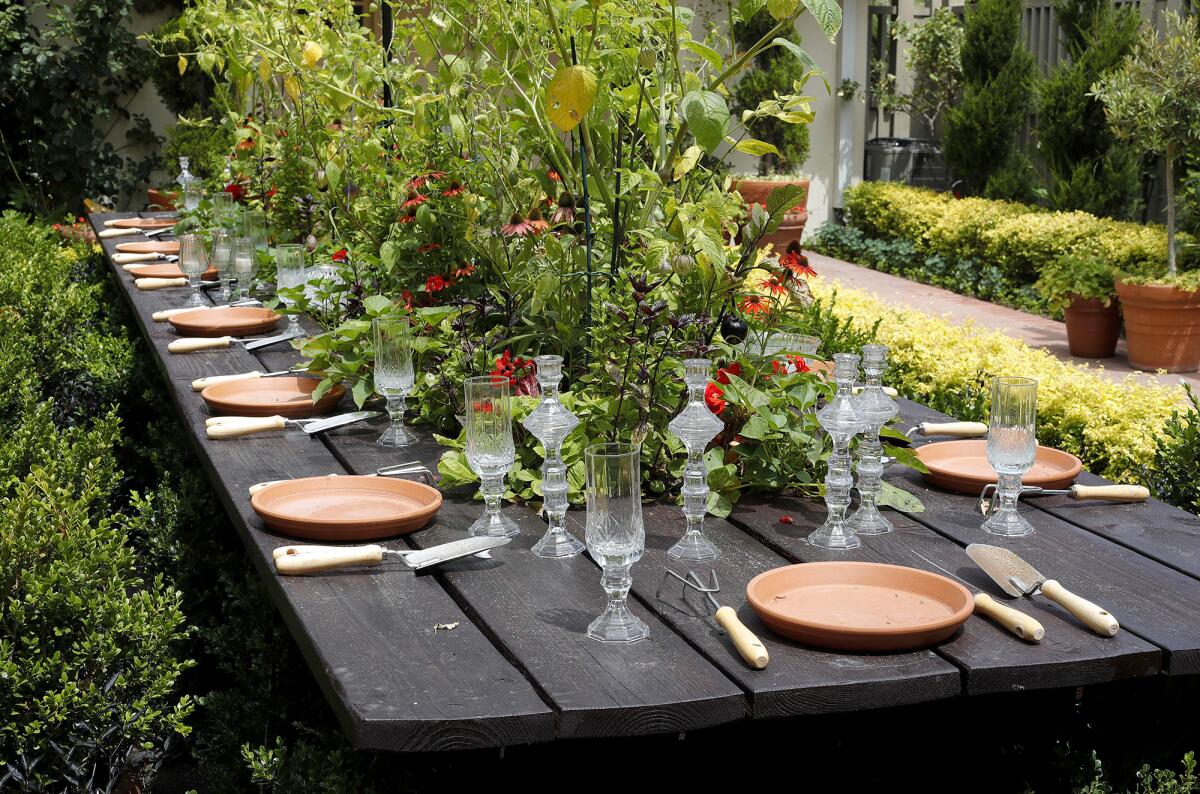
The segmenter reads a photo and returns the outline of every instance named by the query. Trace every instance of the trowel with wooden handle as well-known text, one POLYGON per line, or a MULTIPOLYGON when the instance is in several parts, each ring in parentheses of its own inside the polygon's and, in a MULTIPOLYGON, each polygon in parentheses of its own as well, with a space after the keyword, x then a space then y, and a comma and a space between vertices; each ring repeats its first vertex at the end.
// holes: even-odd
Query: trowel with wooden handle
POLYGON ((393 550, 374 544, 355 546, 290 545, 274 549, 273 556, 277 571, 280 575, 296 575, 314 573, 354 566, 373 566, 382 564, 385 555, 393 555, 399 558, 409 570, 415 571, 463 558, 480 554, 511 542, 511 537, 472 537, 418 550, 393 550))
POLYGON ((1048 579, 1016 554, 1004 548, 983 544, 969 544, 966 549, 967 554, 1008 594, 1015 597, 1028 597, 1040 593, 1061 606, 1099 635, 1109 637, 1116 635, 1119 630, 1119 623, 1110 613, 1097 605, 1067 590, 1056 580, 1048 579))

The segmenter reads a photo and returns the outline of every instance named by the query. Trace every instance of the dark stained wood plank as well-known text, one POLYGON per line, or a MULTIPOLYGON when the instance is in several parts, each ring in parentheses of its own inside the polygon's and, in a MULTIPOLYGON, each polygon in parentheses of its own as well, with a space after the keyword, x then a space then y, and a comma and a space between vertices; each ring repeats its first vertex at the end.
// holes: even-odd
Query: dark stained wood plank
MULTIPOLYGON (((1200 517, 1154 499, 1142 504, 1120 504, 1092 501, 1075 501, 1061 495, 1025 499, 1029 506, 1048 513, 1193 577, 1200 578, 1200 517)), ((906 428, 922 421, 947 421, 948 417, 912 401, 902 400, 900 405, 906 428)), ((1085 471, 1077 478, 1077 482, 1087 485, 1111 484, 1109 480, 1085 471)), ((929 443, 927 439, 918 438, 915 443, 929 443)))
MULTIPOLYGON (((706 520, 706 532, 723 552, 716 561, 694 567, 698 576, 707 582, 710 569, 715 570, 720 584, 719 602, 734 609, 742 621, 761 638, 771 657, 766 670, 752 670, 743 661, 725 633, 712 621, 712 607, 700 593, 684 592, 681 584, 672 579, 663 585, 661 599, 655 596, 667 567, 684 576, 688 568, 669 558, 666 550, 681 537, 685 523, 679 507, 657 504, 644 506, 648 550, 639 564, 655 574, 636 578, 633 591, 750 694, 753 718, 828 713, 905 705, 952 697, 961 693, 960 671, 930 651, 872 656, 845 654, 806 647, 770 632, 746 602, 745 587, 753 576, 791 563, 728 522, 710 516, 706 520)), ((573 510, 568 517, 572 530, 582 539, 584 513, 573 510)))
MULTIPOLYGON (((971 616, 959 634, 937 647, 937 652, 962 670, 966 694, 979 694, 1094 684, 1157 673, 1161 669, 1162 655, 1157 647, 1125 631, 1114 638, 1100 638, 1080 626, 1073 618, 1052 612, 1040 613, 1025 604, 1012 605, 1039 618, 1046 630, 1046 637, 1039 644, 1024 643, 984 617, 971 616)), ((959 545, 894 511, 886 511, 897 531, 888 535, 863 537, 861 547, 848 553, 811 547, 803 539, 826 518, 823 504, 807 500, 784 498, 769 500, 747 500, 737 505, 730 519, 797 561, 854 559, 911 566, 958 579, 974 590, 981 590, 1001 599, 1007 598, 971 561, 959 545), (791 524, 779 522, 785 515, 793 519, 791 524)))
MULTIPOLYGON (((650 639, 626 646, 599 643, 586 637, 586 626, 603 611, 605 600, 598 569, 586 555, 564 560, 541 560, 528 551, 545 530, 545 524, 525 507, 508 505, 504 510, 523 530, 509 545, 492 552, 493 561, 476 560, 445 567, 438 575, 490 632, 493 639, 524 667, 559 711, 559 735, 565 737, 622 736, 693 730, 745 718, 749 706, 740 688, 639 602, 631 598, 631 610, 650 625, 650 639)), ((329 443, 350 470, 363 474, 405 460, 420 459, 433 468, 440 450, 431 440, 400 451, 376 445, 373 434, 349 436, 330 435, 329 443)), ((461 538, 483 508, 468 492, 447 494, 437 525, 408 537, 416 546, 425 547, 461 538)), ((634 582, 645 582, 656 575, 650 566, 639 563, 633 567, 634 582)))
MULTIPOLYGON (((388 568, 359 574, 282 578, 274 573, 270 551, 290 540, 266 531, 249 505, 248 486, 259 481, 345 471, 321 441, 290 430, 231 441, 209 441, 204 437, 203 420, 208 415, 189 383, 196 377, 257 369, 260 362, 242 348, 176 356, 165 351, 172 336, 168 325, 151 321, 152 311, 182 305, 186 290, 137 291, 128 275, 114 265, 115 275, 173 395, 202 462, 283 618, 352 743, 361 749, 440 750, 491 747, 548 740, 554 737, 554 715, 520 671, 502 656, 435 579, 388 568), (454 631, 434 631, 435 623, 459 623, 454 631)), ((93 216, 93 225, 101 229, 105 216, 93 216)), ((111 254, 115 241, 109 240, 104 247, 111 254)))

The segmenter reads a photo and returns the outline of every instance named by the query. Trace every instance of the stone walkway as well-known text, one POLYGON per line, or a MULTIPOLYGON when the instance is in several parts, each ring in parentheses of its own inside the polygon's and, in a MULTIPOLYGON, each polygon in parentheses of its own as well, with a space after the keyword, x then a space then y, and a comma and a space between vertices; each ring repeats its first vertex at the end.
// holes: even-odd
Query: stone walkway
MULTIPOLYGON (((1046 349, 1062 360, 1090 366, 1101 375, 1117 382, 1132 373, 1144 382, 1153 380, 1151 375, 1129 368, 1124 340, 1120 340, 1115 357, 1101 360, 1077 358, 1069 354, 1064 323, 961 295, 941 288, 923 284, 811 252, 806 252, 814 269, 823 277, 847 287, 865 291, 886 302, 912 308, 959 323, 970 320, 980 327, 997 330, 1037 347, 1046 349)), ((1180 375, 1161 375, 1158 379, 1159 384, 1170 385, 1186 381, 1200 390, 1200 372, 1180 375)))

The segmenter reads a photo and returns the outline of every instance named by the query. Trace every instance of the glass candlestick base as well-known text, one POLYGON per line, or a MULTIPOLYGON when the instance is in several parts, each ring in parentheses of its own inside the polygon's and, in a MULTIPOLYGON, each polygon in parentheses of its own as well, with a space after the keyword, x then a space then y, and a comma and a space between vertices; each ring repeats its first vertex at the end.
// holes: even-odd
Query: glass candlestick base
POLYGON ((824 548, 847 550, 859 548, 861 543, 854 531, 850 530, 844 521, 833 524, 827 522, 805 538, 809 544, 824 548))
POLYGON ((677 560, 689 562, 699 562, 713 560, 719 556, 720 551, 701 531, 694 529, 689 529, 682 538, 667 551, 670 557, 677 560))
POLYGON ((563 558, 576 556, 586 548, 582 542, 563 529, 551 529, 530 549, 533 555, 542 558, 563 558))
POLYGON ((650 633, 648 625, 629 610, 627 604, 623 602, 619 604, 610 604, 604 613, 590 624, 587 631, 587 637, 604 642, 622 644, 627 644, 648 638, 650 633))
POLYGON ((520 528, 516 523, 502 513, 489 511, 488 510, 470 526, 468 531, 471 536, 504 537, 511 537, 519 534, 520 528))
POLYGON ((415 437, 401 424, 394 424, 386 429, 377 440, 377 444, 392 447, 399 447, 408 446, 416 442, 415 437))
POLYGON ((985 521, 982 525, 983 529, 992 534, 1008 537, 1019 537, 1031 534, 1034 530, 1033 526, 1022 516, 1014 510, 1009 512, 999 511, 993 516, 985 521))
POLYGON ((879 511, 874 503, 869 503, 861 507, 847 520, 847 526, 857 535, 880 535, 894 532, 894 527, 879 511))

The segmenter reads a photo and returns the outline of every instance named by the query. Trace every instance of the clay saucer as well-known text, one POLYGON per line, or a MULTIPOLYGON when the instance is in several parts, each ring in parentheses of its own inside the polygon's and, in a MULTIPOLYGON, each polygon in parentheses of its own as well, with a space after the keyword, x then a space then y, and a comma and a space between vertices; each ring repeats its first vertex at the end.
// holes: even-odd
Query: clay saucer
POLYGON ((855 652, 893 652, 930 646, 949 638, 972 613, 975 601, 967 588, 943 576, 904 566, 849 561, 798 564, 770 570, 753 578, 747 586, 747 601, 767 626, 780 635, 808 645, 855 652))
POLYGON ((270 528, 288 535, 305 539, 338 542, 376 540, 413 532, 427 525, 442 505, 442 496, 437 490, 422 483, 407 480, 365 476, 329 476, 290 480, 270 485, 255 494, 251 500, 252 507, 270 528))
POLYGON ((123 253, 147 253, 178 254, 180 249, 180 245, 178 241, 140 241, 136 242, 126 242, 117 244, 116 251, 123 253))
MULTIPOLYGON (((924 476, 927 481, 938 487, 974 496, 978 495, 985 485, 997 483, 997 476, 987 460, 986 440, 972 439, 930 443, 915 447, 916 454, 929 470, 924 476)), ((1050 489, 1067 488, 1082 471, 1082 462, 1070 453, 1038 445, 1034 466, 1022 478, 1022 484, 1039 486, 1050 489)))
POLYGON ((271 416, 278 415, 290 418, 301 418, 318 416, 333 410, 345 393, 345 388, 335 385, 314 404, 311 396, 321 380, 315 378, 299 376, 280 376, 275 377, 222 382, 206 387, 201 393, 201 397, 212 410, 220 414, 229 414, 239 416, 271 416))
POLYGON ((281 316, 269 309, 250 306, 238 307, 205 307, 173 315, 168 319, 176 332, 184 336, 218 337, 223 336, 239 336, 266 333, 274 330, 281 316))
MULTIPOLYGON (((131 267, 128 272, 135 278, 178 278, 186 276, 176 263, 165 263, 163 264, 149 264, 141 266, 135 268, 131 267)), ((219 274, 215 268, 210 268, 202 274, 202 280, 215 280, 219 274)))
POLYGON ((172 218, 127 218, 117 220, 108 225, 111 228, 135 228, 147 230, 152 230, 170 227, 175 225, 178 221, 172 218))

